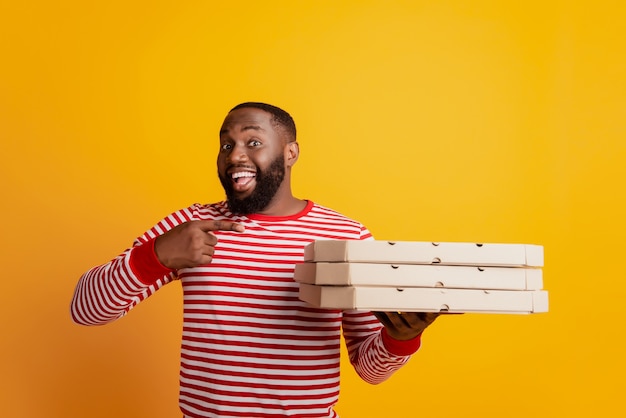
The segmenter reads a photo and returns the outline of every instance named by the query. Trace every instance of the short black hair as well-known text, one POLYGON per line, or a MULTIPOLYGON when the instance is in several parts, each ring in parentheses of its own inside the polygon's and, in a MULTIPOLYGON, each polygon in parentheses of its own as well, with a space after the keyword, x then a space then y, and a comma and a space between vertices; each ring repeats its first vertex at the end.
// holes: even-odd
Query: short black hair
POLYGON ((289 113, 278 107, 266 103, 258 102, 244 102, 234 107, 230 110, 231 112, 238 109, 247 108, 256 108, 267 112, 272 115, 272 123, 282 126, 285 130, 288 136, 288 141, 291 142, 296 141, 296 128, 294 120, 289 113))

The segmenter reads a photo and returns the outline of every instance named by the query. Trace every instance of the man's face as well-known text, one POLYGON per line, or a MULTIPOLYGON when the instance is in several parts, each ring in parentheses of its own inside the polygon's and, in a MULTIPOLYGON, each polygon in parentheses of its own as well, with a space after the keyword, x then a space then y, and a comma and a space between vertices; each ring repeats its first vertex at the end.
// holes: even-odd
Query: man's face
POLYGON ((230 209, 233 213, 245 215, 262 211, 272 200, 282 185, 285 174, 285 165, 283 152, 285 142, 283 138, 281 129, 274 126, 271 121, 272 115, 260 109, 252 108, 243 108, 232 111, 226 118, 220 132, 220 150, 217 161, 218 175, 227 197, 230 209))

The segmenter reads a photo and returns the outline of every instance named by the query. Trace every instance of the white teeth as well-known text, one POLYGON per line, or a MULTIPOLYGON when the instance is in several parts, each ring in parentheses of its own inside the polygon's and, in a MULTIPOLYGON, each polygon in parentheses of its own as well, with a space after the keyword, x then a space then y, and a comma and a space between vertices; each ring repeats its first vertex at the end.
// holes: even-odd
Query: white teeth
POLYGON ((243 177, 255 177, 255 174, 251 172, 236 172, 232 174, 232 178, 235 179, 237 179, 243 177))

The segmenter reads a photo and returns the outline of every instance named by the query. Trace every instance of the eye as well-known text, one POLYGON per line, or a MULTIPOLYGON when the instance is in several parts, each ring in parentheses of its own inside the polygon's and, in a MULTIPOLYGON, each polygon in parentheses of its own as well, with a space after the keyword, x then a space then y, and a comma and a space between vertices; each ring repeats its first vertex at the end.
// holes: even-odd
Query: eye
POLYGON ((231 144, 225 143, 226 144, 222 144, 221 149, 222 151, 226 151, 232 149, 232 145, 231 144))
POLYGON ((261 145, 261 142, 259 140, 253 139, 254 140, 250 140, 248 144, 252 147, 256 147, 261 145))

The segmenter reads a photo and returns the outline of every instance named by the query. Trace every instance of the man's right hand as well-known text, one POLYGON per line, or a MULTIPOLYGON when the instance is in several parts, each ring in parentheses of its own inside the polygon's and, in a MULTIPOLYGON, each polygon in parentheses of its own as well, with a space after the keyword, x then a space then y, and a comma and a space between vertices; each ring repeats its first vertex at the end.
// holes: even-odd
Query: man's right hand
POLYGON ((202 220, 198 221, 190 221, 177 226, 156 239, 154 248, 159 261, 165 266, 171 269, 177 269, 194 267, 211 263, 217 241, 217 236, 211 232, 216 230, 243 232, 245 229, 243 225, 229 221, 219 221, 202 220))

